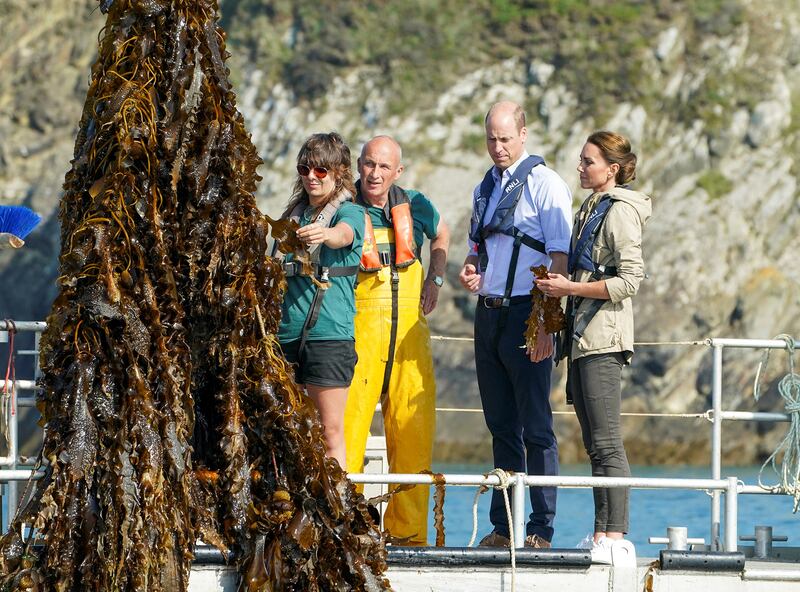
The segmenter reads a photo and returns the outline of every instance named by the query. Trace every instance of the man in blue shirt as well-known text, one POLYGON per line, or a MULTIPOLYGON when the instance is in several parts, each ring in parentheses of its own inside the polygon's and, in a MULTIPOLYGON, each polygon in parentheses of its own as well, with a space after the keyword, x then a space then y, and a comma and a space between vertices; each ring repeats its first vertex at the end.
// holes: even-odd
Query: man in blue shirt
MULTIPOLYGON (((529 155, 524 147, 527 136, 524 111, 513 102, 501 102, 492 106, 485 119, 487 150, 494 164, 474 193, 468 255, 458 278, 467 290, 478 295, 474 326, 476 371, 485 420, 492 435, 494 464, 496 468, 536 475, 554 475, 558 473, 558 454, 549 399, 554 339, 540 327, 534 349, 525 350, 525 322, 531 313, 532 266, 545 265, 554 273, 566 272, 571 230, 571 194, 565 182, 538 157, 529 155)), ((532 511, 526 530, 525 546, 544 548, 551 546, 556 505, 556 487, 530 487, 532 511)), ((495 489, 489 511, 494 530, 479 543, 483 546, 510 546, 509 527, 502 495, 495 489)))

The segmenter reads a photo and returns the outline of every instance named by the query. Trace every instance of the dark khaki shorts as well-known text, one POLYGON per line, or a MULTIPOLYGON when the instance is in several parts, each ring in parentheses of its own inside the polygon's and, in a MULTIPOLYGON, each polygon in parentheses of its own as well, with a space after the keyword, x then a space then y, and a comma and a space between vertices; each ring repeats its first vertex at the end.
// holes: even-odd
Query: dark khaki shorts
POLYGON ((333 340, 307 341, 302 352, 298 355, 299 339, 289 342, 280 344, 285 358, 296 366, 295 373, 295 379, 298 384, 307 384, 326 387, 349 387, 354 375, 354 370, 357 359, 353 340, 333 340))

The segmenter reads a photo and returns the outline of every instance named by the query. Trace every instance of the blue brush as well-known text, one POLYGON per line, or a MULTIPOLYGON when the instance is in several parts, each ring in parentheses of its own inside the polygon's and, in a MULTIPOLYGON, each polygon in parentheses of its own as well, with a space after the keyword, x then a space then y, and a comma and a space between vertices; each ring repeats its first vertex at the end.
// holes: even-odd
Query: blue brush
POLYGON ((21 206, 0 206, 0 233, 9 233, 21 239, 25 239, 41 220, 41 216, 27 207, 21 206))

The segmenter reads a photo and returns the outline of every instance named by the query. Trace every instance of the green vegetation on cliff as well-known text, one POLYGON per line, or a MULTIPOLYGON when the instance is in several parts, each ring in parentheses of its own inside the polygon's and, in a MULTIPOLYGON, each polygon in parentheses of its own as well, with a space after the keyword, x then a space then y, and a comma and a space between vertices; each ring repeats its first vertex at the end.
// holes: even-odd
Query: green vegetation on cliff
POLYGON ((554 83, 562 83, 577 93, 580 113, 603 112, 606 104, 623 100, 660 108, 679 108, 685 118, 718 119, 719 106, 729 109, 739 103, 752 104, 753 73, 743 72, 735 77, 711 76, 679 99, 680 105, 663 105, 662 89, 650 73, 655 66, 652 45, 658 33, 674 25, 679 29, 686 60, 704 61, 703 39, 734 33, 748 17, 741 0, 473 0, 368 0, 362 3, 321 0, 223 0, 224 21, 238 46, 248 49, 248 60, 275 65, 266 74, 272 82, 285 82, 299 99, 313 100, 323 96, 338 73, 358 65, 375 68, 375 84, 387 91, 391 113, 406 113, 411 106, 427 106, 459 77, 485 64, 517 56, 526 64, 535 60, 555 65, 554 83))
POLYGON ((733 189, 733 182, 718 170, 714 169, 709 169, 698 178, 697 185, 701 188, 705 190, 711 200, 718 200, 733 189))

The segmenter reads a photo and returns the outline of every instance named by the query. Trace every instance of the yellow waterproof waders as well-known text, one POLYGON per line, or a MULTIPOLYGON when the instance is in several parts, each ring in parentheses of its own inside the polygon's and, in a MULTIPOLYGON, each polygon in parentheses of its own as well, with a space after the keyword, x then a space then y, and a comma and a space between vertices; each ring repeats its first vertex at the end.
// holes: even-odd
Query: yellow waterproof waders
MULTIPOLYGON (((355 343, 358 359, 348 397, 345 414, 345 428, 347 467, 348 472, 361 472, 369 429, 376 405, 380 399, 382 406, 390 473, 415 473, 430 469, 435 425, 435 384, 428 325, 419 304, 424 270, 418 260, 409 266, 393 271, 388 266, 375 273, 359 272, 356 290, 355 343), (396 280, 396 329, 393 360, 389 368, 393 312, 393 279, 396 280), (385 380, 387 394, 383 395, 385 380)), ((429 486, 418 485, 411 490, 396 494, 389 502, 384 519, 385 527, 393 537, 409 539, 409 545, 427 545, 429 486)), ((393 241, 393 229, 375 228, 376 244, 393 241)))

